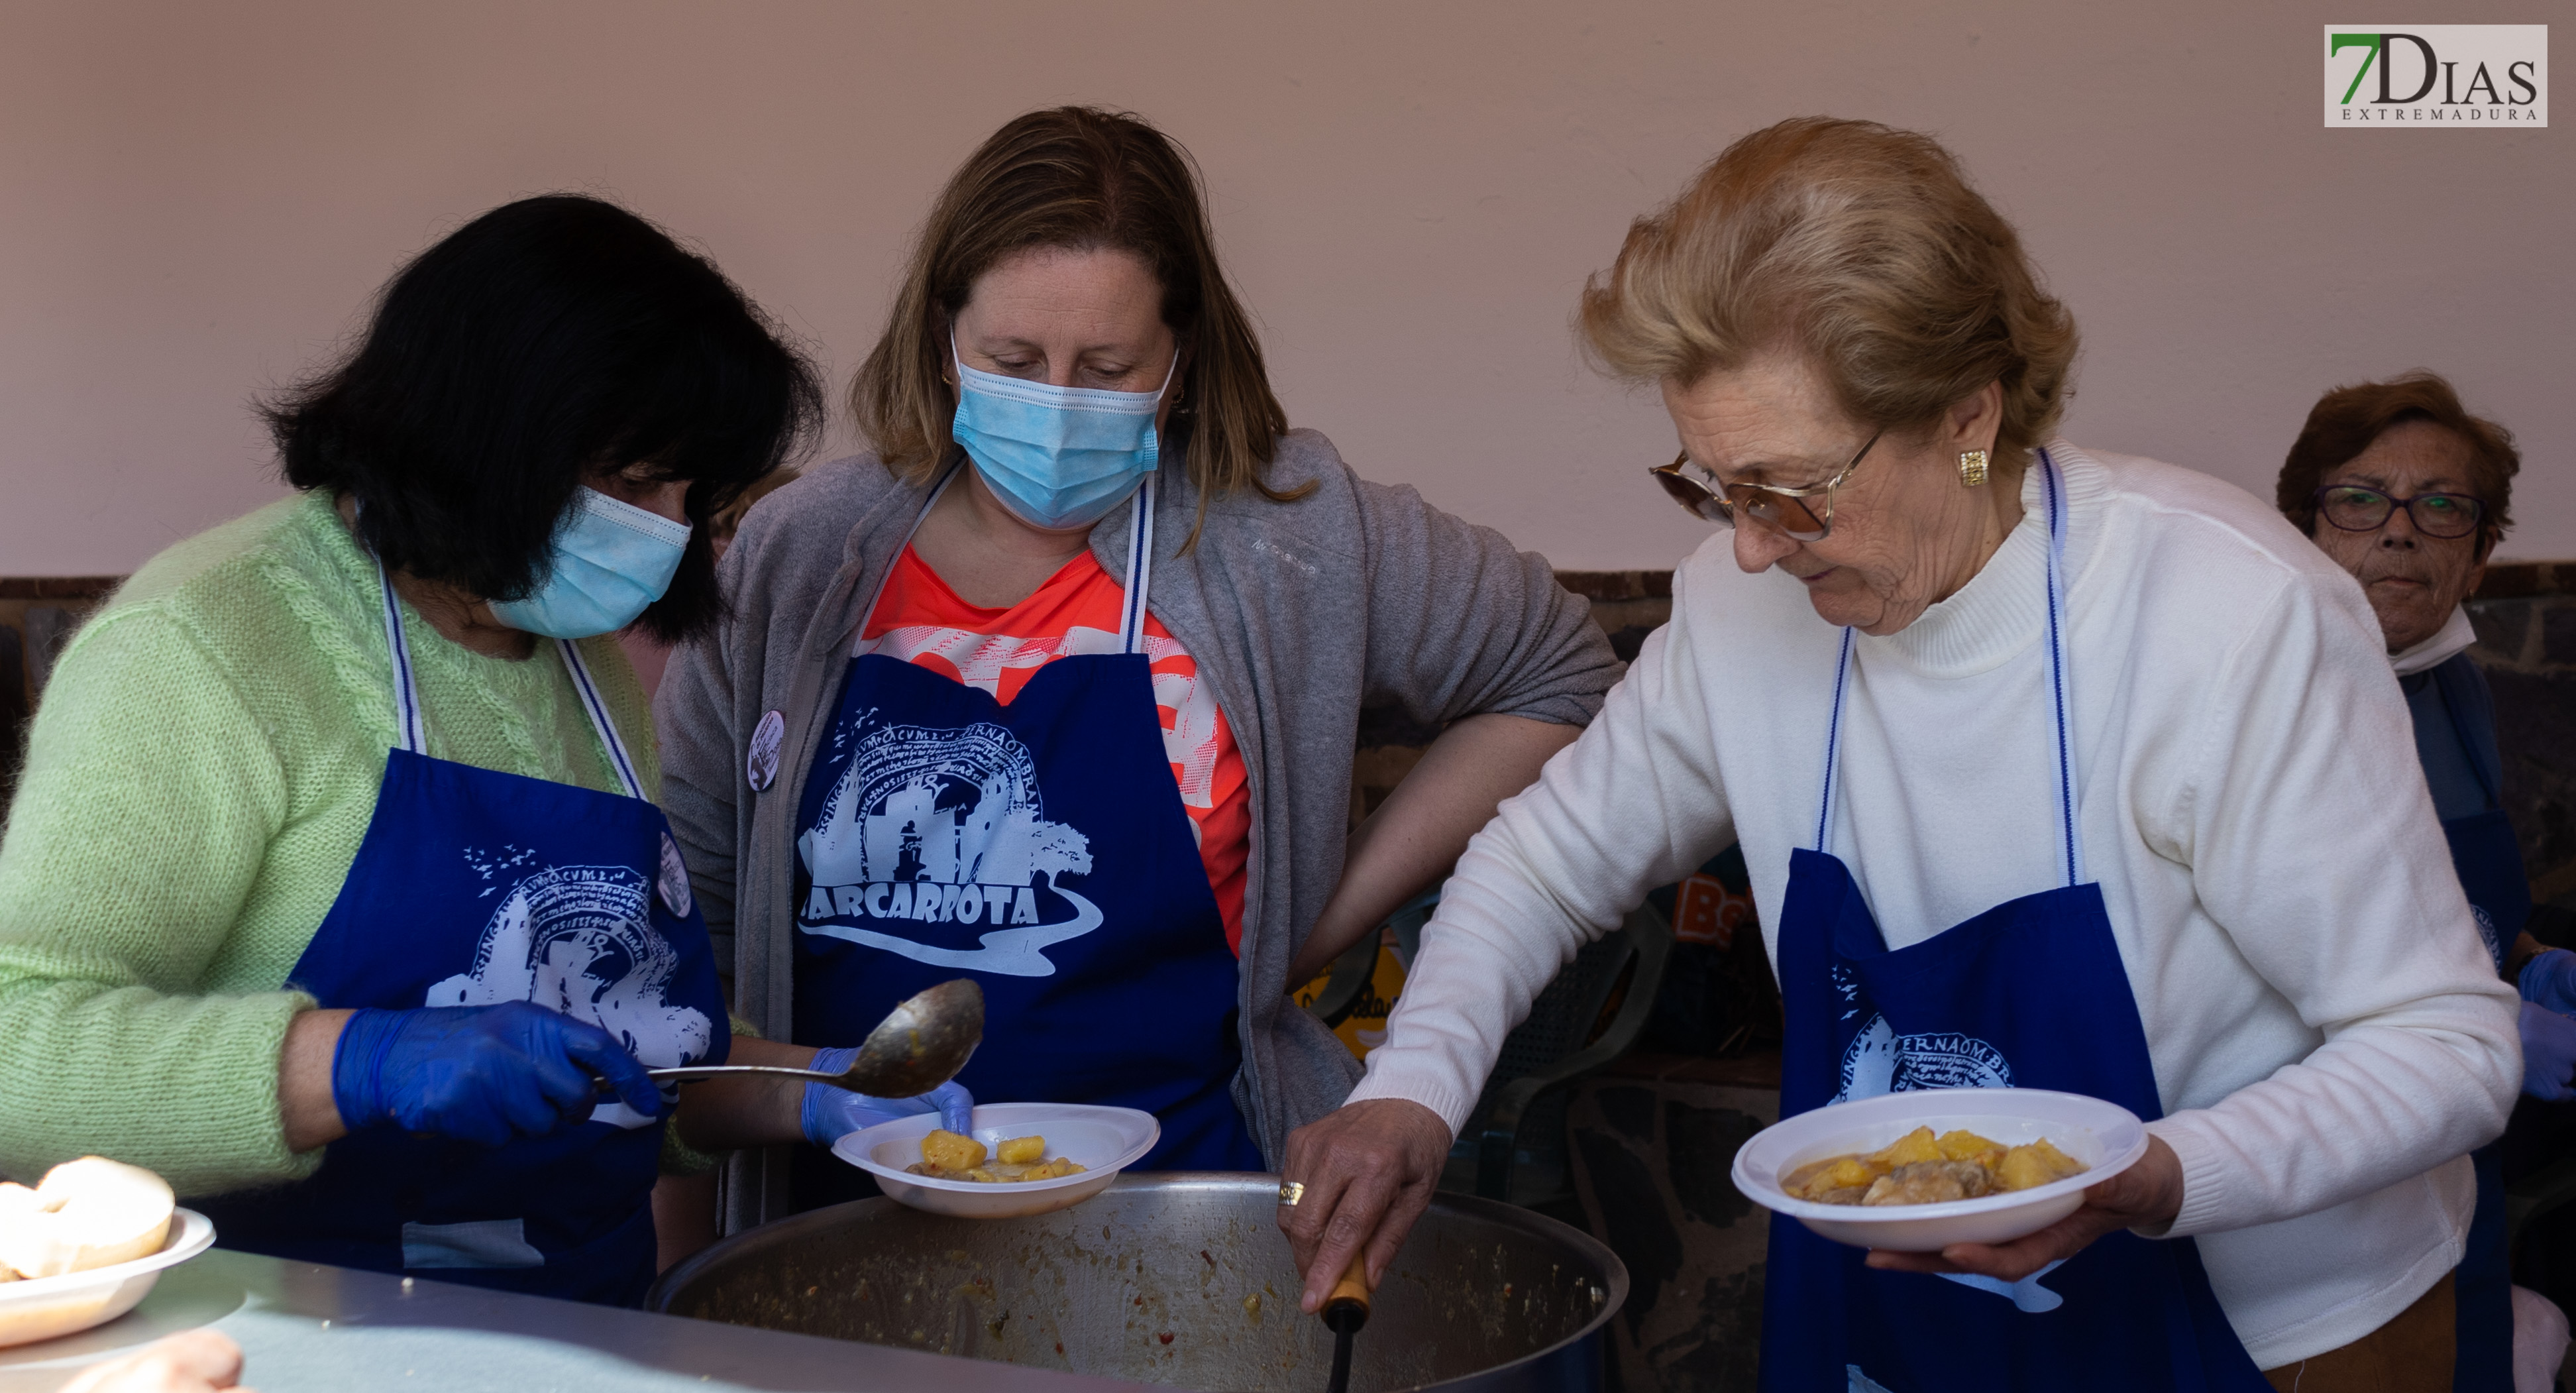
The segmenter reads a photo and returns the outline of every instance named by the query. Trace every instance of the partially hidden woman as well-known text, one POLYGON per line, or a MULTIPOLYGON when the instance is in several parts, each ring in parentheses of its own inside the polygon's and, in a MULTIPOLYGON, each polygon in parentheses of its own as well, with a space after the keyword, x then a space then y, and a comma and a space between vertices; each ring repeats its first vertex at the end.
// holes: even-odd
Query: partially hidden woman
POLYGON ((2449 862, 2373 615, 2348 577, 2264 504, 2203 474, 2055 439, 2077 333, 2003 221, 1933 139, 1872 124, 1811 117, 1774 126, 1731 145, 1671 206, 1634 226, 1612 271, 1586 289, 1581 322, 1592 350, 1619 375, 1659 384, 1684 451, 1663 480, 1724 532, 1678 568, 1674 608, 1587 733, 1475 839, 1451 882, 1355 1101, 1291 1140, 1284 1175, 1306 1191, 1280 1218, 1306 1265, 1310 1307, 1362 1236, 1382 1272, 1507 1032, 1558 965, 1645 895, 1740 838, 1785 1001, 1782 1115, 1910 1088, 2014 1085, 2104 1097, 2150 1121, 2147 1152, 2066 1219, 2016 1242, 1913 1254, 1840 1247, 1776 1216, 1768 1239, 1761 1381, 1765 1389, 2448 1389, 2452 1282, 2475 1195, 2466 1153, 2499 1134, 2519 1080, 2513 990, 2497 980, 2449 862))
MULTIPOLYGON (((1470 834, 1588 720, 1619 669, 1605 639, 1540 558, 1351 471, 1321 435, 1288 429, 1248 319, 1219 267, 1195 172, 1172 141, 1135 117, 1067 107, 1016 118, 971 155, 939 197, 851 403, 874 452, 813 471, 752 509, 723 565, 735 616, 674 657, 657 698, 674 819, 744 1018, 787 1061, 851 1040, 910 992, 961 975, 983 987, 987 1035, 960 1081, 980 1100, 1120 1104, 1156 1114, 1162 1139, 1141 1167, 1264 1170, 1293 1127, 1332 1108, 1357 1074, 1352 1057, 1286 994, 1446 870, 1470 834), (1448 728, 1359 833, 1349 833, 1350 766, 1364 704, 1448 728)), ((740 1174, 726 1218, 734 1227, 852 1192, 865 1176, 810 1145, 740 1174)), ((740 1126, 827 1145, 868 1115, 745 1088, 725 1103, 740 1126)), ((710 1084, 691 1109, 729 1099, 710 1084)))
POLYGON ((54 1162, 91 1151, 155 1169, 214 1219, 228 1247, 584 1300, 633 1302, 654 1274, 653 1190, 667 1106, 643 1068, 724 1058, 729 1034, 714 958, 655 794, 658 777, 647 703, 612 634, 632 624, 674 640, 699 632, 720 612, 703 520, 778 465, 820 415, 812 373, 715 268, 633 214, 592 198, 548 195, 476 217, 394 276, 353 354, 268 409, 293 496, 170 548, 118 589, 65 649, 39 711, 0 863, 0 1168, 29 1181, 54 1162))
MULTIPOLYGON (((2511 489, 2521 461, 2510 431, 2464 410, 2454 386, 2436 374, 2415 372, 2393 380, 2338 386, 2316 402, 2278 477, 2275 501, 2285 516, 2358 581, 2374 613, 2410 715, 2414 744, 2451 857, 2492 962, 2523 996, 2519 1020, 2525 1096, 2553 1104, 2576 1098, 2576 953, 2544 946, 2524 927, 2532 906, 2517 835, 2505 811, 2493 696, 2470 648, 2476 637, 2465 607, 2511 521, 2511 489)), ((2474 1152, 2479 1200, 2457 1277, 2457 1393, 2500 1393, 2515 1386, 2517 1367, 2534 1366, 2548 1383, 2566 1347, 2566 1321, 2543 1296, 2510 1284, 2504 1153, 2526 1133, 2539 1140, 2538 1114, 2517 1107, 2508 1139, 2474 1152)))

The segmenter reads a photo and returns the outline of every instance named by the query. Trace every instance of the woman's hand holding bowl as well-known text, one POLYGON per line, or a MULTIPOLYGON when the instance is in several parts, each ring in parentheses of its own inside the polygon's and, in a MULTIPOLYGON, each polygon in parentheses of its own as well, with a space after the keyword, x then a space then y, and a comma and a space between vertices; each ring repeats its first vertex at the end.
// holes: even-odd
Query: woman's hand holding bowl
POLYGON ((2021 1280, 2054 1262, 2069 1258, 2107 1233, 2128 1228, 2159 1229, 2171 1223, 2180 1211, 2184 1182, 2178 1157, 2162 1139, 2149 1134, 2146 1152, 2136 1163, 2086 1190, 2084 1206, 2063 1220, 2011 1242, 1998 1245, 1956 1243, 1934 1254, 1872 1250, 1865 1261, 1872 1268, 1897 1271, 1976 1274, 2009 1282, 2021 1280))

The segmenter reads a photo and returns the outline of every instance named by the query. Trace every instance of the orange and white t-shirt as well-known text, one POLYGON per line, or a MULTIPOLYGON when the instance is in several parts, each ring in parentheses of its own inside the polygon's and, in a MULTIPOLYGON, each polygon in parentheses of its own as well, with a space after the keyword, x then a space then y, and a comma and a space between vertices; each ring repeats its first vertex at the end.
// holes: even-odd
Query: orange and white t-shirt
MULTIPOLYGON (((988 693, 1007 706, 1039 667, 1064 656, 1117 653, 1125 590, 1087 551, 1073 559, 1019 604, 1003 609, 978 608, 957 595, 907 544, 863 628, 857 654, 881 654, 924 667, 988 693)), ((1168 760, 1232 949, 1239 955, 1249 846, 1249 796, 1245 766, 1213 693, 1198 680, 1195 660, 1149 611, 1143 639, 1168 760)))

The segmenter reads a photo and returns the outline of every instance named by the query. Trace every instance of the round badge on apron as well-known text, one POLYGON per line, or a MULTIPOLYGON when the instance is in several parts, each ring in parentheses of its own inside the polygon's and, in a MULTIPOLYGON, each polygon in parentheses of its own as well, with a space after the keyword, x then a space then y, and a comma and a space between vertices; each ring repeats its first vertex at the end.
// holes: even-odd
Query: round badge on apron
POLYGON ((757 724, 751 738, 746 758, 746 775, 749 786, 754 792, 765 792, 772 784, 776 774, 784 732, 784 719, 781 711, 774 709, 767 712, 757 724))

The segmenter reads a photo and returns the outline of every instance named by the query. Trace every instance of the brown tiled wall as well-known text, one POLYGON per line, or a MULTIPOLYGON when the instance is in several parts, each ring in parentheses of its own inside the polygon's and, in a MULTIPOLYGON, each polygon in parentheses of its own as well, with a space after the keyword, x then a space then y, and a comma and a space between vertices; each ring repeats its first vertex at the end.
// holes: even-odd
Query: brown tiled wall
POLYGON ((62 642, 117 578, 0 578, 0 811, 5 811, 8 794, 14 789, 26 721, 62 642))
MULTIPOLYGON (((2470 651, 2486 673, 2495 696, 2499 743, 2504 765, 2504 801, 2520 842, 2536 903, 2576 911, 2576 562, 2495 566, 2469 608, 2479 641, 2470 651)), ((2544 918, 2534 931, 2552 940, 2566 935, 2567 917, 2544 918)))

